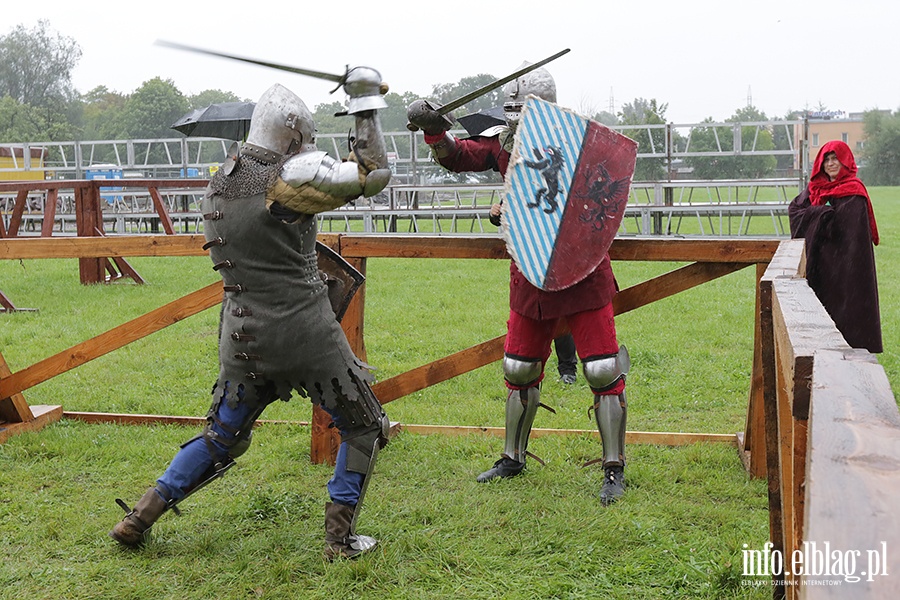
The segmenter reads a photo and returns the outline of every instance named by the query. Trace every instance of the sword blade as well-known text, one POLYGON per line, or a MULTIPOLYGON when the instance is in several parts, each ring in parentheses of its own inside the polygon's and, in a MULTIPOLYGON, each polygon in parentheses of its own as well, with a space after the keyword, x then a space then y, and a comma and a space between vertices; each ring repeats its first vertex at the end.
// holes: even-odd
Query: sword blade
POLYGON ((343 83, 344 79, 344 75, 339 75, 274 63, 195 47, 187 45, 161 40, 156 40, 155 44, 181 50, 229 59, 248 63, 266 67, 339 83, 343 83))
POLYGON ((510 74, 503 78, 497 80, 463 96, 440 107, 437 112, 442 115, 446 114, 455 109, 507 83, 516 79, 521 76, 539 68, 548 63, 562 56, 570 51, 570 49, 564 49, 558 53, 510 74))

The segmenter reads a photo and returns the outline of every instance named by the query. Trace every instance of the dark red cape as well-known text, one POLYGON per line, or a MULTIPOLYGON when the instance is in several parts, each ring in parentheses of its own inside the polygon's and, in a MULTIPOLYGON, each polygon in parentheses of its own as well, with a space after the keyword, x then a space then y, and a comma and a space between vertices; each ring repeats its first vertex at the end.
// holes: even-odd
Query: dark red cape
POLYGON ((883 351, 874 251, 869 219, 868 197, 856 195, 829 198, 830 204, 812 205, 808 188, 789 204, 789 218, 792 238, 805 238, 807 258, 807 281, 850 346, 876 353, 883 351))

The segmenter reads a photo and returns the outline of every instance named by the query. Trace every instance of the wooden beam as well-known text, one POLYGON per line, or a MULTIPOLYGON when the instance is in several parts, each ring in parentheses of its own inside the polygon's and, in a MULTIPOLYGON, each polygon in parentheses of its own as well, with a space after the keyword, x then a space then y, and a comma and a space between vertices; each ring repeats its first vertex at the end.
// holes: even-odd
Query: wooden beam
POLYGON ((60 420, 63 412, 61 406, 36 405, 31 408, 33 412, 34 418, 26 422, 18 423, 0 423, 0 444, 6 441, 12 436, 27 432, 39 430, 49 424, 60 420))
POLYGON ((398 375, 375 384, 373 390, 381 403, 383 404, 447 380, 458 375, 484 366, 502 358, 505 335, 503 335, 398 375))
MULTIPOLYGON (((15 393, 6 395, 0 395, 0 420, 9 423, 17 423, 30 421, 34 419, 34 415, 24 397, 19 391, 15 393)), ((1 352, 0 355, 0 382, 11 375, 11 371, 1 352)))
MULTIPOLYGON (((108 413, 65 411, 61 417, 91 423, 112 423, 126 425, 142 425, 169 424, 193 426, 201 426, 206 423, 206 417, 197 417, 108 413)), ((696 443, 717 443, 736 444, 736 436, 731 434, 656 432, 628 431, 626 435, 626 443, 651 444, 670 446, 678 446, 696 443)), ((496 437, 503 437, 505 431, 504 427, 452 426, 392 423, 392 429, 417 434, 434 434, 452 436, 475 434, 485 434, 496 437)), ((587 436, 599 438, 597 430, 534 428, 531 437, 566 436, 587 436)), ((311 426, 312 422, 304 421, 276 420, 260 420, 255 423, 254 427, 270 424, 286 424, 302 426, 311 426)))
POLYGON ((86 258, 103 258, 111 256, 139 257, 180 256, 206 256, 209 252, 201 248, 205 242, 203 234, 180 234, 171 236, 165 235, 139 235, 92 237, 24 238, 0 240, 0 259, 86 258))
POLYGON ((820 350, 816 355, 809 423, 809 460, 806 474, 804 542, 814 543, 820 551, 827 542, 833 551, 857 552, 856 575, 866 572, 859 582, 846 582, 841 575, 825 576, 810 573, 806 578, 838 580, 840 585, 803 586, 806 598, 900 598, 900 554, 897 550, 900 532, 897 504, 900 493, 900 414, 884 368, 860 355, 852 359, 842 352, 820 350))
MULTIPOLYGON (((626 443, 651 444, 670 446, 678 446, 699 443, 723 443, 737 445, 737 440, 734 434, 681 433, 665 432, 651 432, 629 431, 626 435, 626 443)), ((434 425, 400 424, 401 430, 411 433, 427 435, 434 434, 456 436, 482 433, 494 437, 505 437, 505 427, 454 426, 434 425)), ((551 436, 589 436, 599 439, 599 434, 597 430, 552 429, 541 428, 534 428, 531 432, 530 439, 551 436)))
MULTIPOLYGON (((616 238, 608 251, 612 260, 648 261, 768 263, 778 248, 779 240, 691 239, 658 239, 616 238)), ((341 242, 342 253, 347 257, 456 258, 509 258, 504 241, 501 237, 425 236, 393 236, 389 235, 369 236, 343 234, 341 242)))
POLYGON ((157 187, 149 187, 148 190, 157 213, 163 226, 164 231, 168 235, 173 235, 175 234, 173 222, 160 195, 159 191, 157 187))
POLYGON ((748 470, 752 477, 761 478, 767 475, 766 467, 765 416, 763 394, 762 351, 761 316, 762 309, 761 290, 761 282, 767 267, 763 264, 757 264, 756 272, 753 357, 747 415, 745 426, 744 446, 742 450, 749 453, 748 470))
POLYGON ((617 238, 610 249, 610 259, 615 260, 642 261, 663 261, 686 262, 696 261, 752 263, 769 262, 779 246, 778 240, 702 239, 658 239, 636 238, 617 238))
MULTIPOLYGON (((91 423, 108 423, 126 425, 169 425, 202 426, 207 422, 207 417, 159 415, 116 413, 108 413, 73 411, 64 411, 62 417, 68 419, 91 423)), ((261 419, 255 422, 254 427, 265 424, 286 423, 302 426, 310 426, 310 421, 295 421, 265 420, 261 419)))
POLYGON ((613 304, 616 316, 670 296, 747 267, 750 263, 694 263, 622 290, 614 297, 613 304))
POLYGON ((22 391, 101 356, 213 306, 221 302, 223 293, 221 280, 108 331, 102 334, 39 362, 0 380, 0 399, 22 391))
POLYGON ((481 236, 474 237, 440 236, 360 236, 348 234, 341 237, 341 253, 345 258, 352 257, 368 258, 381 257, 416 258, 492 258, 501 259, 508 258, 505 243, 501 238, 481 236))
POLYGON ((28 190, 22 189, 17 192, 17 194, 12 213, 10 217, 7 233, 8 237, 16 237, 21 224, 22 219, 28 194, 28 190))
POLYGON ((47 192, 46 201, 45 199, 44 208, 41 232, 41 237, 49 237, 52 235, 57 206, 58 194, 58 189, 52 189, 47 192))

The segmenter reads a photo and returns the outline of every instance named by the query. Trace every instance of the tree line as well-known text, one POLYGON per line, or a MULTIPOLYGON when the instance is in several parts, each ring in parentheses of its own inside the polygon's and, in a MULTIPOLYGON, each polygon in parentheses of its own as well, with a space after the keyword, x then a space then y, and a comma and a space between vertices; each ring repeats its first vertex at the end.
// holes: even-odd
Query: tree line
MULTIPOLYGON (((31 28, 19 25, 0 39, 0 142, 15 143, 53 141, 172 138, 182 135, 169 127, 190 110, 221 102, 251 101, 224 90, 208 89, 194 95, 184 95, 171 80, 155 76, 130 93, 119 93, 101 85, 83 94, 74 88, 71 75, 82 54, 77 42, 52 30, 44 19, 31 28)), ((862 179, 870 185, 900 185, 900 112, 868 111, 864 116, 866 143, 858 159, 862 179)), ((721 156, 687 158, 684 166, 692 170, 693 179, 731 179, 771 177, 792 167, 792 156, 721 156)), ((388 107, 380 113, 383 131, 403 131, 406 127, 406 106, 422 96, 444 104, 495 80, 491 74, 480 74, 435 87, 427 94, 389 92, 385 96, 388 107)), ((665 125, 668 105, 653 99, 635 98, 615 114, 605 111, 594 112, 590 117, 608 126, 665 125)), ((689 141, 675 134, 670 142, 677 149, 689 143, 692 151, 735 150, 731 136, 723 136, 712 126, 694 128, 689 141)), ((790 149, 792 143, 785 132, 744 126, 741 137, 742 150, 790 149)), ((335 116, 346 108, 338 101, 311 107, 319 133, 347 133, 351 127, 347 117, 335 116)), ((644 158, 637 162, 635 181, 665 180, 669 166, 664 158, 644 158)), ((665 129, 633 129, 626 132, 644 148, 665 148, 665 129)), ((499 88, 467 104, 459 114, 475 112, 502 104, 502 93, 499 88)), ((750 105, 737 110, 724 122, 737 123, 769 121, 765 113, 750 105)), ((799 112, 793 111, 774 120, 795 120, 801 117, 799 112)), ((717 122, 708 117, 703 123, 717 122)))

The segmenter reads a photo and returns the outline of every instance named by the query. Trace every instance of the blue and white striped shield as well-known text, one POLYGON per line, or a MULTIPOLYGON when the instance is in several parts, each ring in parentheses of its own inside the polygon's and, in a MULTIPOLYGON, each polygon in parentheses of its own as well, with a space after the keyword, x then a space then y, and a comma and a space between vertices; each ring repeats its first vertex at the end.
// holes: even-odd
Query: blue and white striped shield
POLYGON ((550 291, 565 289, 584 279, 599 265, 611 245, 622 219, 636 160, 637 144, 632 140, 582 116, 551 103, 530 96, 526 101, 517 130, 515 144, 507 171, 502 229, 509 253, 527 280, 537 287, 550 291))

